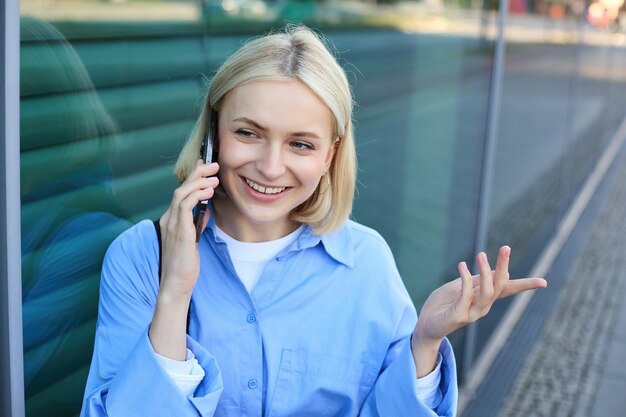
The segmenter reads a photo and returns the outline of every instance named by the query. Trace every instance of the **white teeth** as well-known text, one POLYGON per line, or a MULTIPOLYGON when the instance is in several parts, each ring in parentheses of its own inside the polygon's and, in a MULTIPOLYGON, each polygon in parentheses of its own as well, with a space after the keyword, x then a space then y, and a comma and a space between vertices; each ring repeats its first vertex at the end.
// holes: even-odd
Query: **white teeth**
POLYGON ((246 183, 252 188, 257 191, 261 193, 268 194, 276 194, 281 192, 285 190, 287 188, 285 187, 276 187, 278 188, 265 187, 255 183, 249 179, 245 178, 246 183))

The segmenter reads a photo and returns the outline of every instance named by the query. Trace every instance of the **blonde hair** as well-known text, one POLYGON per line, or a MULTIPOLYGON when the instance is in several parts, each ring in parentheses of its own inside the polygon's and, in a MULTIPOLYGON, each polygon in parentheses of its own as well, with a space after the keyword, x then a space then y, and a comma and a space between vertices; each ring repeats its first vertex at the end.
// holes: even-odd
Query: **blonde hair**
POLYGON ((311 197, 292 212, 292 220, 310 225, 317 234, 335 231, 347 220, 351 212, 355 188, 357 169, 352 120, 353 99, 345 73, 319 36, 309 29, 301 25, 285 27, 284 32, 271 34, 249 41, 223 63, 211 81, 202 111, 180 155, 175 168, 175 176, 182 183, 196 165, 210 110, 219 112, 229 92, 240 85, 258 81, 281 80, 299 80, 311 89, 332 112, 334 136, 339 139, 334 145, 336 149, 328 173, 324 175, 311 197))

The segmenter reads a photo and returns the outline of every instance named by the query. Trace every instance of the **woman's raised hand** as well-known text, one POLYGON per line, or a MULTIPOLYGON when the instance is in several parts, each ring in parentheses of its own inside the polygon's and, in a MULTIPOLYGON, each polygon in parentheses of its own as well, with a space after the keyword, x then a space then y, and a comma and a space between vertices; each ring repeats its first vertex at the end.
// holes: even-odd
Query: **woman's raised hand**
POLYGON ((487 314, 496 300, 528 290, 547 287, 547 282, 541 278, 527 278, 510 280, 508 267, 511 249, 507 246, 503 246, 499 250, 496 268, 492 271, 485 252, 479 253, 476 259, 479 275, 472 275, 464 261, 457 266, 461 277, 445 284, 432 292, 422 308, 412 339, 413 352, 419 376, 423 376, 431 371, 436 360, 436 353, 442 339, 450 333, 475 321, 487 314))

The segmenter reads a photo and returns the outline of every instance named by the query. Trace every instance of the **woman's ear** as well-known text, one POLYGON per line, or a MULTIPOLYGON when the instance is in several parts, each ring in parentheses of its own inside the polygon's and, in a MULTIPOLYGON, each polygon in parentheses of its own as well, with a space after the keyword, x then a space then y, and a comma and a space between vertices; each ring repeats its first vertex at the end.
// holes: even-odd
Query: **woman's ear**
POLYGON ((339 137, 335 137, 329 149, 325 162, 325 171, 328 172, 334 156, 338 147, 340 142, 340 138, 339 137))

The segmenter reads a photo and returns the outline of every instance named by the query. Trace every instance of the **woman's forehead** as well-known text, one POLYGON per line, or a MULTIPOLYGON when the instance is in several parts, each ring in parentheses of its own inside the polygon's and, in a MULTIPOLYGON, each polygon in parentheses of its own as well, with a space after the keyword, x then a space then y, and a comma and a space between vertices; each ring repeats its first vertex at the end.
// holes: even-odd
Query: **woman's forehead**
POLYGON ((300 81, 296 80, 273 81, 257 81, 238 86, 229 92, 221 110, 229 123, 236 119, 244 118, 254 121, 264 127, 278 129, 315 131, 321 136, 327 136, 332 134, 333 118, 331 111, 324 103, 310 88, 300 81))

